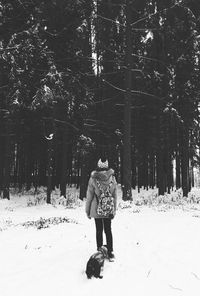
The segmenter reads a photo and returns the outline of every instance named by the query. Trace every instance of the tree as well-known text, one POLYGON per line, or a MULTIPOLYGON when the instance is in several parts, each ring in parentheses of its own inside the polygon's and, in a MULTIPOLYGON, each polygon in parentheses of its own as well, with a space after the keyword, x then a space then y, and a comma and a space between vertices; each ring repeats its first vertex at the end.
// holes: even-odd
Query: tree
POLYGON ((126 69, 125 80, 126 91, 124 101, 124 135, 123 144, 124 148, 123 161, 123 179, 124 177, 123 184, 123 199, 126 200, 132 199, 132 179, 131 174, 132 170, 131 165, 131 106, 132 74, 132 47, 131 24, 131 0, 126 0, 126 36, 125 61, 126 59, 125 65, 126 69))

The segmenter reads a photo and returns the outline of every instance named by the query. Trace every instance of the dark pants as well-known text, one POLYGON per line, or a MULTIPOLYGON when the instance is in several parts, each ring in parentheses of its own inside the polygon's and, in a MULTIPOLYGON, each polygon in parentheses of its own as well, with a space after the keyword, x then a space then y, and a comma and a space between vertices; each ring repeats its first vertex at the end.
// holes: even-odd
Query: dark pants
POLYGON ((96 232, 96 238, 97 248, 101 247, 103 244, 103 230, 104 230, 106 238, 107 245, 108 251, 108 252, 112 252, 113 250, 113 242, 111 226, 111 219, 107 218, 97 218, 96 220, 95 218, 96 232))

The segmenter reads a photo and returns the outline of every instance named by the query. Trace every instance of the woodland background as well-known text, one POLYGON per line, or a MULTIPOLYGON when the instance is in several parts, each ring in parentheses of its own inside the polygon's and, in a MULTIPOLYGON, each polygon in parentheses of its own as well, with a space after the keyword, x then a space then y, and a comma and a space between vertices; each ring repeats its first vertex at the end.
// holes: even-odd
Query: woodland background
POLYGON ((131 199, 131 188, 159 188, 159 194, 169 193, 172 188, 182 188, 185 197, 194 185, 194 168, 199 168, 199 153, 200 137, 199 133, 200 63, 200 0, 95 0, 0 0, 0 190, 3 198, 10 198, 10 187, 19 190, 47 186, 47 202, 50 202, 51 193, 54 188, 58 187, 62 196, 66 196, 66 186, 76 185, 80 190, 80 198, 85 197, 87 183, 91 170, 95 168, 96 162, 101 155, 107 157, 115 171, 117 180, 122 186, 124 199, 131 199))

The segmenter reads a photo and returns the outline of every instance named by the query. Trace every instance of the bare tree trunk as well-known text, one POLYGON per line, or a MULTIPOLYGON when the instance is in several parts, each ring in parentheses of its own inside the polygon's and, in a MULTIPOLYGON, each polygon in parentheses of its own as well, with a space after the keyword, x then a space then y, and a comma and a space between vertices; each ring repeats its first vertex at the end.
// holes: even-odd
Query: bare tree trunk
POLYGON ((0 194, 1 196, 1 192, 3 189, 3 175, 4 159, 4 150, 3 143, 4 145, 3 141, 4 143, 3 139, 3 135, 0 135, 0 194))
POLYGON ((154 188, 155 184, 155 162, 153 153, 150 153, 149 160, 149 186, 152 188, 154 188))
POLYGON ((157 178, 158 194, 160 195, 164 195, 165 191, 166 193, 165 182, 165 178, 164 167, 163 156, 163 152, 164 151, 160 150, 157 155, 157 178))
POLYGON ((52 183, 53 171, 53 153, 54 151, 53 146, 55 134, 55 123, 53 118, 52 121, 52 132, 53 130, 52 136, 47 139, 48 143, 48 150, 47 167, 47 203, 50 204, 51 202, 52 183))
POLYGON ((60 195, 66 197, 66 192, 67 176, 67 155, 68 151, 67 138, 68 133, 67 132, 67 127, 64 127, 63 136, 63 145, 62 162, 62 168, 60 184, 60 195))
POLYGON ((137 185, 137 176, 136 161, 135 152, 133 149, 132 154, 132 187, 135 189, 137 185))
POLYGON ((189 190, 193 189, 191 188, 194 187, 194 167, 195 166, 191 165, 190 174, 190 186, 189 190))
POLYGON ((132 1, 128 0, 126 2, 126 72, 125 77, 126 91, 124 101, 125 101, 124 112, 124 125, 123 154, 123 200, 132 200, 132 190, 131 192, 132 186, 131 182, 132 180, 131 157, 131 98, 132 76, 131 69, 132 59, 132 55, 131 57, 132 50, 131 27, 131 2, 132 1))
POLYGON ((156 162, 157 164, 157 183, 158 191, 159 195, 163 195, 166 191, 166 174, 165 155, 166 155, 164 147, 165 147, 164 137, 163 120, 161 115, 159 115, 158 120, 158 141, 157 146, 158 146, 156 162))
POLYGON ((180 158, 180 154, 178 150, 176 153, 176 189, 179 189, 181 186, 181 181, 180 177, 181 173, 180 158))
POLYGON ((82 156, 81 168, 81 172, 80 189, 80 198, 82 201, 85 196, 86 198, 87 182, 88 184, 87 175, 87 158, 86 156, 82 156))
POLYGON ((6 130, 5 141, 4 164, 4 168, 3 185, 3 198, 8 199, 10 199, 10 194, 9 190, 10 184, 10 173, 11 155, 11 134, 10 136, 11 130, 11 122, 9 118, 8 117, 6 124, 6 130))
POLYGON ((181 166, 182 178, 182 182, 183 196, 187 196, 189 191, 189 154, 188 150, 189 144, 189 135, 188 130, 186 127, 182 135, 181 151, 182 149, 181 158, 181 166))

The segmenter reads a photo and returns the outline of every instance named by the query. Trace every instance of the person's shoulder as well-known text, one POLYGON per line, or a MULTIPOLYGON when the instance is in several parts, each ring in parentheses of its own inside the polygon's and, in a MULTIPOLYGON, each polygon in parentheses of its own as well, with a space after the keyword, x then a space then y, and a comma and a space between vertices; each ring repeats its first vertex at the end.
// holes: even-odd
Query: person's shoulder
POLYGON ((90 175, 89 182, 90 185, 93 185, 94 183, 94 182, 96 175, 96 171, 92 171, 90 175))
POLYGON ((112 180, 112 181, 114 184, 118 184, 117 183, 115 175, 115 172, 111 167, 110 172, 110 173, 112 180))
POLYGON ((109 169, 108 171, 110 175, 114 175, 115 173, 114 169, 110 168, 109 169))
POLYGON ((92 171, 90 175, 90 179, 94 179, 96 176, 97 172, 96 171, 92 171))

